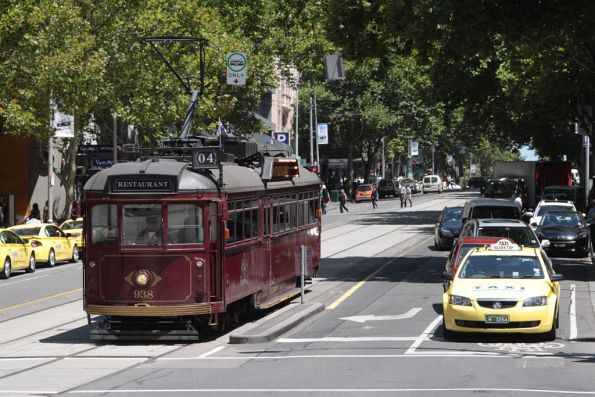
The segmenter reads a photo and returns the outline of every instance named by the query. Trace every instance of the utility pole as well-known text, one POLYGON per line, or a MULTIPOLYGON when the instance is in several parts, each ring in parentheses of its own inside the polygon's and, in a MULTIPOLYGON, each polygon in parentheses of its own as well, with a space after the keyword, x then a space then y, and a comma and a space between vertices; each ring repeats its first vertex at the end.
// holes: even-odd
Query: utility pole
POLYGON ((316 85, 314 88, 314 122, 316 134, 316 165, 318 166, 319 176, 320 174, 320 167, 319 148, 318 129, 317 114, 317 110, 316 89, 316 85))
MULTIPOLYGON (((52 187, 53 165, 53 137, 54 133, 53 132, 48 141, 48 158, 47 160, 48 166, 48 217, 47 222, 53 223, 53 206, 52 187)), ((52 99, 50 103, 50 130, 54 132, 54 125, 53 120, 56 108, 55 104, 52 99)))
POLYGON ((299 152, 299 94, 300 80, 301 74, 302 73, 298 72, 298 78, 296 94, 296 101, 295 124, 295 154, 297 161, 298 159, 298 164, 300 163, 299 152))
POLYGON ((113 129, 112 142, 113 148, 112 146, 113 152, 113 160, 112 165, 115 165, 117 162, 117 115, 114 111, 113 118, 113 129))
POLYGON ((313 159, 313 99, 314 98, 310 97, 310 134, 309 138, 310 150, 310 165, 312 165, 314 160, 313 159))
POLYGON ((432 169, 432 175, 435 175, 435 146, 433 143, 431 147, 431 151, 432 169))
POLYGON ((382 170, 381 172, 383 180, 385 177, 385 141, 383 136, 382 138, 382 170))

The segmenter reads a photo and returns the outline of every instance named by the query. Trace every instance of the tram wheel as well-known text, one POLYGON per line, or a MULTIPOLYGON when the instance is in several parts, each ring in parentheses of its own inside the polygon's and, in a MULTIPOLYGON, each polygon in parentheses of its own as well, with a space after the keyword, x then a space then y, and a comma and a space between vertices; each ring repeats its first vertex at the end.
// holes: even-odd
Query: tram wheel
POLYGON ((29 265, 26 269, 27 274, 28 273, 32 273, 35 272, 36 268, 36 261, 34 253, 33 255, 32 253, 29 259, 29 265))
POLYGON ((48 264, 50 267, 54 267, 56 263, 55 251, 51 248, 48 255, 48 264))
POLYGON ((11 273, 11 262, 9 258, 7 257, 4 262, 4 268, 3 270, 0 274, 0 278, 4 279, 8 279, 10 277, 11 273))

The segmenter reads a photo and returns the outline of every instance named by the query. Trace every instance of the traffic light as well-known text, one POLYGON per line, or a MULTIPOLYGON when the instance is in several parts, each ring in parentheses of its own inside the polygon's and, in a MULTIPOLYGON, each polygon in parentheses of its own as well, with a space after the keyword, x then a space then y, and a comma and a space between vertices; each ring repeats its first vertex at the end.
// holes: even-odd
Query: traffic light
POLYGON ((318 174, 318 166, 316 165, 305 165, 305 168, 312 172, 316 174, 318 174))

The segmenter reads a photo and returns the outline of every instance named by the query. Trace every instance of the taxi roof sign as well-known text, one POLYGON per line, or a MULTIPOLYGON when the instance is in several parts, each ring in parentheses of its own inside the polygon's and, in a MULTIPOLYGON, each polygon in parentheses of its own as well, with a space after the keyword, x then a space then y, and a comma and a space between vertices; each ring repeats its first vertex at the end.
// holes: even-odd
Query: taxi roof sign
POLYGON ((506 239, 501 239, 496 243, 492 244, 489 246, 489 250, 496 251, 515 251, 520 250, 520 247, 516 244, 512 243, 510 240, 506 239))

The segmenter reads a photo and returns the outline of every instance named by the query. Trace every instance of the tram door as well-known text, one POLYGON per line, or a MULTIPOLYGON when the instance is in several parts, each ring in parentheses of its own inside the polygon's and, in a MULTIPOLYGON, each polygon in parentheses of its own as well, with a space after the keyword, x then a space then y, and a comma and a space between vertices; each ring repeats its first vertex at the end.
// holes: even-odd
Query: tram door
POLYGON ((222 274, 224 255, 225 233, 225 221, 227 217, 227 210, 225 201, 217 203, 209 203, 209 230, 210 242, 209 246, 210 264, 210 294, 211 302, 223 300, 222 291, 222 274))
POLYGON ((261 279, 260 281, 263 286, 269 286, 271 270, 272 252, 272 207, 273 209, 272 200, 269 196, 268 197, 263 198, 263 219, 262 223, 263 227, 262 231, 263 235, 262 252, 262 259, 260 262, 262 267, 260 270, 261 279))

